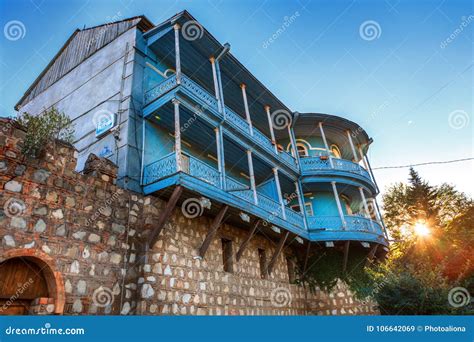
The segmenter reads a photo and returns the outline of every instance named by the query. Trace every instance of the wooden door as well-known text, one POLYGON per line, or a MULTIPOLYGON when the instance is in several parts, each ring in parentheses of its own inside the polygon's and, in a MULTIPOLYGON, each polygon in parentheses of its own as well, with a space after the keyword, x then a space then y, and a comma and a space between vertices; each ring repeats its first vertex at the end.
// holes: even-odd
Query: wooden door
POLYGON ((45 279, 43 271, 38 265, 27 258, 19 257, 6 260, 0 264, 0 315, 19 315, 28 314, 31 301, 36 298, 41 297, 49 297, 47 283, 45 279))

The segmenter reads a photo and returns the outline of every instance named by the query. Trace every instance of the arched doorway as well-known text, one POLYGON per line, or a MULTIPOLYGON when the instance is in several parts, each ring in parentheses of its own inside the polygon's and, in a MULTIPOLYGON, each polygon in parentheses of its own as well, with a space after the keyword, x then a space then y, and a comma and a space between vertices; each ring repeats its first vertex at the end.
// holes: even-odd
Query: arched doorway
POLYGON ((61 274, 55 270, 55 266, 53 260, 47 255, 40 251, 32 249, 24 249, 22 250, 9 250, 0 257, 0 315, 20 315, 41 313, 58 314, 63 313, 65 299, 64 286, 61 274))

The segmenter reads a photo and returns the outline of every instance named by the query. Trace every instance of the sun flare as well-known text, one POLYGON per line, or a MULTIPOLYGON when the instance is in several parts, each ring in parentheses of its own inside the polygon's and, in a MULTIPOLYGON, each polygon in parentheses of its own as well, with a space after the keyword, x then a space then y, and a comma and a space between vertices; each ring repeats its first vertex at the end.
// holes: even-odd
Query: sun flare
POLYGON ((414 231, 418 236, 423 237, 428 236, 431 232, 430 230, 426 224, 422 222, 417 222, 414 227, 414 231))

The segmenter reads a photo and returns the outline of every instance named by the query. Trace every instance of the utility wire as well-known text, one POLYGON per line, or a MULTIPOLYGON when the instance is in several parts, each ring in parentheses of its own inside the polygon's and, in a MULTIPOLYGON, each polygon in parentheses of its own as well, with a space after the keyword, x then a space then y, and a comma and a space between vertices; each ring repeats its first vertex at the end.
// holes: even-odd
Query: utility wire
POLYGON ((441 164, 445 164, 459 162, 465 161, 474 160, 474 157, 470 157, 468 158, 458 159, 454 160, 442 161, 434 161, 408 165, 392 166, 385 166, 372 168, 372 170, 383 169, 388 169, 405 168, 409 167, 426 165, 441 164))

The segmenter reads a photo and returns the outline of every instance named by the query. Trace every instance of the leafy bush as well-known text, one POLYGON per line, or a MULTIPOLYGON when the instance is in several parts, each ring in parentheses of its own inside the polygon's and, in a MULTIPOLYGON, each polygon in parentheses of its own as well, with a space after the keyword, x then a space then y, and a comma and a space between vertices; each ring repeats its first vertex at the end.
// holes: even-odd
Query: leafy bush
POLYGON ((48 144, 55 144, 56 140, 61 140, 70 143, 73 141, 74 129, 70 118, 65 114, 52 107, 38 115, 32 115, 26 112, 22 114, 17 118, 17 122, 26 129, 26 134, 22 148, 22 152, 25 156, 35 158, 40 156, 48 144))

